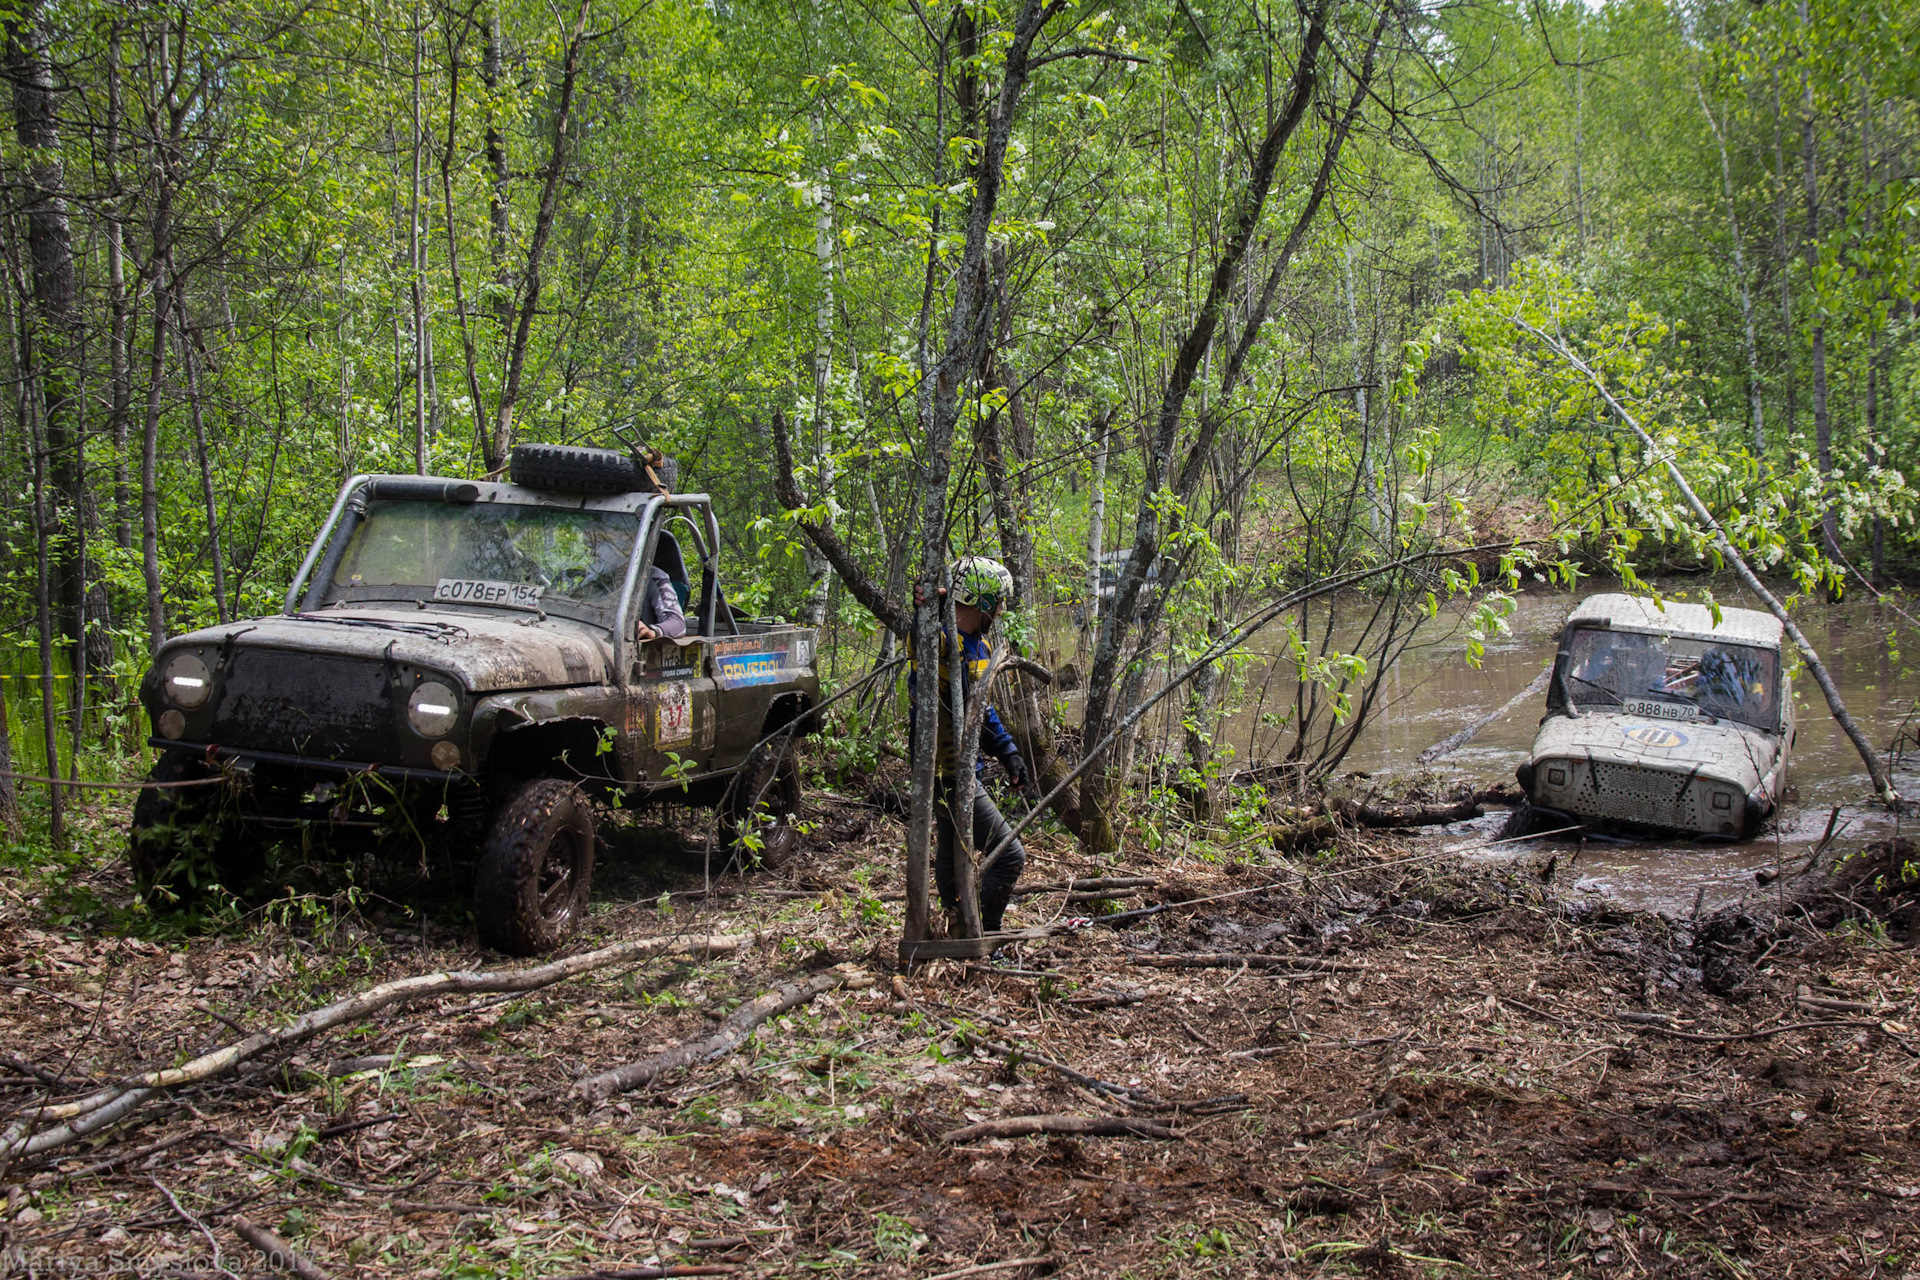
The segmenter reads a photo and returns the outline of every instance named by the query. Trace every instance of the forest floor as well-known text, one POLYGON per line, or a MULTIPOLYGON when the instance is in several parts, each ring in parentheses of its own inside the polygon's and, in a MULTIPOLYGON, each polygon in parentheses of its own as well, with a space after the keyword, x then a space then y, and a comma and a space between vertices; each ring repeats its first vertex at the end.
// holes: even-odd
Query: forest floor
MULTIPOLYGON (((157 1099, 118 1128, 0 1174, 0 1274, 261 1274, 263 1259, 233 1233, 235 1214, 276 1230, 330 1276, 558 1276, 657 1267, 684 1274, 913 1276, 1434 1275, 1902 1276, 1920 1271, 1920 1136, 1911 1091, 1920 1062, 1911 908, 1877 895, 1885 848, 1697 922, 1631 914, 1559 897, 1545 851, 1516 866, 1467 868, 1406 837, 1367 833, 1307 858, 1175 841, 1096 867, 1061 834, 1036 839, 1027 884, 1105 873, 1155 877, 1121 902, 1068 905, 1059 891, 1022 898, 1009 927, 1164 903, 1169 910, 1029 941, 1001 960, 897 967, 900 824, 869 803, 815 792, 809 847, 783 871, 703 884, 701 824, 625 826, 603 856, 596 905, 576 950, 643 934, 768 932, 731 958, 664 960, 602 971, 521 996, 453 997, 370 1019, 239 1075, 157 1099), (849 961, 872 977, 769 1021, 738 1051, 589 1109, 570 1092, 577 1078, 711 1032, 728 1010, 799 975, 849 961), (1037 1114, 1145 1117, 1176 1136, 941 1138, 956 1126, 1037 1114), (1063 1063, 1114 1088, 1076 1085, 1036 1059, 1063 1063)), ((141 920, 115 852, 125 806, 102 801, 86 813, 100 857, 0 875, 0 1096, 9 1112, 119 1076, 190 1055, 377 981, 440 969, 514 967, 479 949, 454 899, 412 914, 383 899, 289 898, 190 936, 141 920)))

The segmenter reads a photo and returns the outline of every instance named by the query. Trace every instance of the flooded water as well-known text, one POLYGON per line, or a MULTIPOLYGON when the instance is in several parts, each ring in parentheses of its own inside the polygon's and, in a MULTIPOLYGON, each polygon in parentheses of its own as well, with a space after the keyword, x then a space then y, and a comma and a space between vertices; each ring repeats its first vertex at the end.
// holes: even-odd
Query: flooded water
MULTIPOLYGON (((1799 729, 1780 815, 1757 839, 1744 843, 1536 841, 1487 849, 1507 815, 1498 809, 1482 819, 1420 834, 1417 849, 1453 849, 1468 858, 1544 858, 1550 848, 1560 853, 1559 882, 1639 908, 1687 912, 1704 888, 1704 911, 1758 892, 1757 873, 1803 866, 1838 805, 1841 848, 1895 832, 1897 819, 1870 801, 1869 777, 1850 742, 1834 722, 1815 682, 1795 663, 1793 685, 1799 729)), ((1415 763, 1419 753, 1502 705, 1528 685, 1551 660, 1560 628, 1577 597, 1554 591, 1521 595, 1507 635, 1489 644, 1479 667, 1468 664, 1465 634, 1442 616, 1389 669, 1381 701, 1341 768, 1397 778, 1425 770, 1445 782, 1511 783, 1544 712, 1545 694, 1527 699, 1460 749, 1426 767, 1415 763)), ((1793 606, 1795 620, 1820 652, 1857 723, 1883 753, 1900 733, 1920 694, 1920 634, 1892 608, 1860 596, 1835 605, 1809 600, 1793 606)), ((1242 763, 1260 763, 1277 734, 1259 722, 1259 694, 1271 655, 1285 651, 1285 632, 1277 627, 1247 646, 1260 657, 1241 673, 1240 706, 1223 733, 1242 763)), ((1894 769, 1894 786, 1906 796, 1920 798, 1920 752, 1894 769)), ((1758 607, 1731 583, 1714 584, 1722 605, 1758 607)), ((1695 580, 1661 584, 1671 594, 1699 589, 1695 580)))

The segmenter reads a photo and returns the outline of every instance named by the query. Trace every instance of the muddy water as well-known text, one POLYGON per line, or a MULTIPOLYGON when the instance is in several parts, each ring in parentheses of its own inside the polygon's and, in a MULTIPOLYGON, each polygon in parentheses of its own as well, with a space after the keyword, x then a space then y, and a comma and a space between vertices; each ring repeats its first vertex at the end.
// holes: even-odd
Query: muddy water
MULTIPOLYGON (((1484 848, 1498 837, 1507 812, 1410 837, 1410 853, 1451 850, 1471 859, 1541 859, 1558 852, 1560 883, 1637 908, 1687 912, 1704 888, 1703 910, 1759 892, 1757 873, 1803 865, 1837 804, 1842 847, 1894 832, 1896 818, 1871 804, 1867 774, 1809 675, 1796 670, 1793 682, 1799 728, 1780 817, 1754 842, 1722 843, 1543 840, 1484 848)), ((1490 643, 1479 667, 1468 664, 1466 638, 1456 621, 1438 620, 1392 665, 1382 701, 1342 766, 1387 780, 1425 773, 1442 782, 1511 783, 1544 712, 1544 695, 1527 699, 1465 746, 1428 766, 1416 764, 1420 752, 1502 705, 1528 685, 1551 659, 1559 631, 1577 597, 1545 591, 1520 596, 1508 635, 1490 643)), ((1920 634, 1893 609, 1863 597, 1833 605, 1808 600, 1794 606, 1795 619, 1821 653, 1857 722, 1882 751, 1895 739, 1920 693, 1920 634)), ((1268 668, 1287 651, 1286 630, 1277 624, 1249 642, 1236 681, 1233 712, 1220 735, 1242 765, 1270 760, 1291 741, 1259 717, 1261 712, 1284 712, 1291 692, 1291 663, 1281 659, 1275 681, 1267 685, 1268 668), (1260 701, 1263 684, 1280 704, 1260 701)), ((1920 750, 1894 771, 1896 788, 1920 799, 1920 750)), ((1072 655, 1075 635, 1063 613, 1045 629, 1057 657, 1072 655)), ((1177 700, 1170 699, 1146 734, 1177 740, 1177 700)), ((1724 605, 1758 607, 1732 582, 1714 584, 1724 605)), ((1677 598, 1699 590, 1698 579, 1661 583, 1661 590, 1677 598)))
MULTIPOLYGON (((1868 776, 1851 744, 1832 719, 1818 688, 1806 672, 1797 671, 1793 684, 1799 727, 1781 816, 1757 840, 1742 843, 1542 841, 1477 850, 1498 836, 1504 811, 1420 837, 1420 847, 1451 848, 1476 859, 1542 858, 1554 848, 1577 893, 1602 894, 1628 906, 1687 912, 1703 888, 1705 909, 1757 893, 1757 873, 1802 866, 1825 831, 1834 806, 1841 806, 1839 825, 1847 844, 1893 832, 1896 818, 1871 804, 1868 776)), ((1492 645, 1478 670, 1466 663, 1464 638, 1450 636, 1407 653, 1388 676, 1392 698, 1361 738, 1348 762, 1352 768, 1399 775, 1414 770, 1417 753, 1505 702, 1529 683, 1549 660, 1573 597, 1545 593, 1520 597, 1510 636, 1492 645)), ((1883 752, 1898 734, 1920 691, 1920 637, 1892 608, 1858 598, 1837 605, 1809 602, 1794 607, 1795 619, 1821 653, 1855 719, 1883 752)), ((1444 776, 1488 783, 1512 780, 1514 767, 1525 757, 1544 708, 1544 696, 1531 699, 1482 731, 1471 743, 1430 766, 1444 776)), ((1896 789, 1920 798, 1920 757, 1895 768, 1896 789)), ((1718 593, 1723 605, 1753 604, 1723 586, 1718 593)))

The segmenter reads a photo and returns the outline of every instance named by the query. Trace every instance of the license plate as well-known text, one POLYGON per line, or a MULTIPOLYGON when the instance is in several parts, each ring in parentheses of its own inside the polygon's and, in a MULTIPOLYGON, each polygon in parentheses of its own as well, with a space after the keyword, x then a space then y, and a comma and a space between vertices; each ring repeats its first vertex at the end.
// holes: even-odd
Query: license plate
POLYGON ((533 610, 539 609, 544 588, 538 585, 490 580, 478 580, 443 578, 437 582, 433 598, 437 601, 482 604, 533 610))
POLYGON ((1629 714, 1644 716, 1649 718, 1679 721, 1692 721, 1701 718, 1698 706, 1688 703, 1676 703, 1653 700, 1627 700, 1622 705, 1622 710, 1629 714))

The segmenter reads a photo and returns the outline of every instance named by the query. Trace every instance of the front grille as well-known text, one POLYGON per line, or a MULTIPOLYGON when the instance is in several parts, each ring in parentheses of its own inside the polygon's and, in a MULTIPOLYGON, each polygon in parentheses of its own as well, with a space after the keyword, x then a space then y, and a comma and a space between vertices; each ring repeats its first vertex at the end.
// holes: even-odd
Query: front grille
POLYGON ((1705 830, 1702 813, 1708 786, 1706 781, 1683 772, 1580 759, 1569 761, 1571 800, 1563 806, 1578 815, 1684 830, 1705 830))
POLYGON ((396 719, 392 690, 384 663, 374 660, 265 649, 237 649, 221 672, 212 729, 213 741, 220 746, 353 761, 397 762, 396 719))

